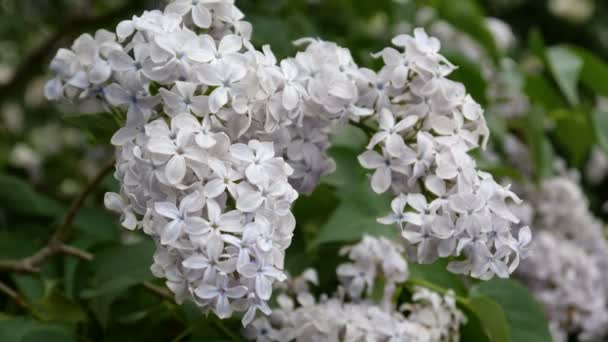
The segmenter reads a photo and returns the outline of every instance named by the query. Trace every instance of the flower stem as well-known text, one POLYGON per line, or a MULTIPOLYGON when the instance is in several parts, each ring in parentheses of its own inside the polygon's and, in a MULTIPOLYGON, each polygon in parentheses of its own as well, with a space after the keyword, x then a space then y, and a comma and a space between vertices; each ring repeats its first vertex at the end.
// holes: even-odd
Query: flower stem
POLYGON ((350 124, 360 129, 370 138, 376 133, 374 129, 371 127, 367 125, 366 125, 364 121, 356 122, 351 121, 350 124))
POLYGON ((41 265, 52 257, 58 254, 68 255, 88 261, 93 260, 94 256, 86 251, 64 244, 65 240, 67 240, 69 231, 77 214, 83 205, 85 201, 101 182, 114 168, 114 161, 112 161, 98 172, 98 173, 91 181, 83 191, 72 203, 59 227, 55 231, 46 246, 45 246, 32 255, 19 260, 0 260, 0 270, 22 273, 38 273, 41 265))

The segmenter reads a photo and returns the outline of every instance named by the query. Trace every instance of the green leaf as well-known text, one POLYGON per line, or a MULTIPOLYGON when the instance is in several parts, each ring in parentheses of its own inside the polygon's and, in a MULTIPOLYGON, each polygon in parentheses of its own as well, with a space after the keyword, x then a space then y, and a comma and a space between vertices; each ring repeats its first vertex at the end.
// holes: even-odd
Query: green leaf
POLYGON ((25 299, 30 302, 40 300, 44 297, 45 291, 45 279, 38 276, 25 274, 13 274, 12 277, 16 285, 18 292, 22 294, 25 299))
POLYGON ((31 305, 33 310, 36 312, 38 317, 40 317, 46 321, 58 322, 75 323, 86 321, 87 315, 77 302, 69 299, 62 294, 55 288, 51 288, 48 294, 42 299, 38 301, 34 301, 31 305))
POLYGON ((369 298, 376 303, 381 303, 382 299, 384 298, 385 290, 385 281, 383 277, 379 277, 375 282, 372 289, 372 292, 369 298))
POLYGON ((352 125, 345 125, 342 129, 331 136, 331 146, 336 147, 341 147, 348 148, 354 150, 363 150, 367 144, 369 139, 368 138, 364 131, 357 127, 352 125))
POLYGON ((526 135, 527 141, 529 145, 535 168, 534 169, 537 180, 539 180, 550 176, 553 171, 553 167, 552 163, 553 159, 553 150, 544 130, 544 114, 542 109, 536 107, 531 109, 527 116, 526 135))
POLYGON ((99 323, 104 330, 108 328, 110 322, 112 305, 118 298, 122 293, 119 291, 113 291, 94 297, 88 301, 88 306, 92 313, 95 318, 99 323))
POLYGON ((505 313, 499 304, 489 297, 484 295, 474 295, 466 301, 468 309, 475 314, 487 336, 488 336, 491 342, 511 342, 508 322, 505 313))
POLYGON ((544 78, 538 75, 527 75, 524 89, 526 94, 530 99, 533 104, 542 105, 546 111, 554 110, 566 107, 566 104, 556 88, 544 78))
MULTIPOLYGON (((64 289, 65 293, 69 298, 73 298, 77 297, 76 290, 78 275, 78 268, 81 263, 87 262, 77 258, 65 258, 63 261, 64 265, 63 272, 64 289)), ((79 249, 87 251, 96 245, 96 240, 88 236, 84 235, 79 235, 78 237, 70 241, 70 245, 79 249)))
POLYGON ((47 242, 46 239, 49 234, 49 228, 37 225, 24 224, 16 226, 12 226, 10 230, 0 230, 0 258, 9 259, 18 259, 29 256, 34 253, 47 242))
MULTIPOLYGON (((382 235, 390 237, 396 237, 397 232, 394 227, 379 224, 376 219, 382 215, 382 212, 375 210, 370 210, 370 208, 358 203, 342 203, 332 215, 327 223, 322 226, 316 238, 310 246, 314 246, 323 243, 338 241, 343 241, 347 242, 359 240, 364 234, 377 235, 382 235)), ((387 208, 390 203, 386 200, 387 208)))
POLYGON ((512 342, 526 342, 530 341, 541 342, 550 342, 552 341, 548 325, 541 307, 527 289, 516 282, 512 280, 504 279, 494 279, 489 281, 480 283, 474 286, 470 291, 475 295, 484 295, 491 298, 500 305, 506 316, 512 342))
POLYGON ((331 185, 340 190, 348 190, 353 185, 362 182, 365 178, 366 171, 360 166, 357 159, 358 153, 350 148, 337 146, 339 147, 333 147, 329 150, 329 154, 334 160, 336 164, 336 169, 332 174, 325 176, 322 180, 323 183, 331 185))
POLYGON ((550 69, 558 85, 572 106, 575 106, 579 104, 579 96, 577 87, 582 68, 583 68, 583 62, 580 57, 565 47, 561 46, 557 46, 546 49, 546 54, 550 69))
POLYGON ((337 167, 335 173, 324 179, 324 181, 336 187, 336 194, 340 200, 340 204, 331 215, 326 223, 322 225, 310 248, 323 243, 338 241, 353 241, 358 240, 365 234, 380 235, 395 237, 397 232, 394 227, 378 224, 377 218, 386 215, 390 210, 390 196, 377 194, 372 191, 365 171, 358 163, 357 157, 358 153, 350 149, 344 148, 335 148, 330 151, 331 156, 336 160, 337 167))
POLYGON ((406 284, 411 288, 417 286, 421 286, 443 295, 450 289, 450 286, 457 286, 453 289, 455 292, 455 300, 459 307, 463 310, 467 317, 468 321, 463 328, 462 341, 473 341, 506 342, 510 341, 509 334, 509 326, 504 312, 500 306, 491 298, 485 295, 472 292, 468 298, 457 294, 463 290, 455 281, 446 278, 440 279, 430 272, 423 274, 428 279, 423 279, 413 271, 406 284))
POLYGON ((152 257, 155 247, 152 241, 147 239, 138 243, 129 245, 111 245, 94 252, 96 258, 91 262, 86 264, 92 272, 87 289, 82 291, 80 294, 82 298, 91 298, 115 291, 124 289, 155 278, 148 269, 152 263, 152 257))
POLYGON ((4 189, 0 193, 0 206, 8 211, 19 215, 41 217, 55 217, 62 213, 62 207, 57 201, 35 191, 29 184, 18 178, 8 175, 0 175, 0 189, 4 189))
POLYGON ((571 164, 578 167, 582 165, 595 141, 594 136, 594 128, 592 127, 586 114, 576 111, 569 111, 564 110, 555 112, 550 115, 560 117, 556 121, 556 125, 554 129, 557 144, 565 150, 571 164))
POLYGON ((476 0, 461 0, 457 1, 449 0, 435 0, 431 2, 438 11, 440 16, 461 31, 468 34, 480 44, 494 61, 499 62, 500 54, 493 36, 488 27, 485 20, 485 16, 476 0))
POLYGON ((445 259, 440 259, 431 264, 425 264, 409 263, 410 279, 421 279, 446 289, 452 289, 457 296, 466 296, 468 291, 461 278, 457 275, 447 270, 447 265, 449 261, 445 259))
POLYGON ((105 210, 103 209, 91 207, 86 207, 80 209, 74 221, 74 225, 79 228, 79 231, 88 237, 98 242, 107 242, 118 241, 120 234, 120 228, 117 223, 117 220, 105 210))
POLYGON ((0 319, 0 341, 5 342, 37 342, 41 341, 48 342, 72 342, 76 340, 73 329, 65 326, 38 322, 32 319, 24 318, 18 317, 20 318, 12 318, 0 319))
POLYGON ((595 110, 591 112, 591 118, 592 124, 598 145, 608 154, 608 112, 599 110, 595 110))
POLYGON ((530 30, 528 37, 528 45, 531 52, 537 57, 544 61, 546 60, 545 51, 545 45, 544 40, 542 34, 538 28, 533 28, 535 29, 530 30))
POLYGON ((92 144, 109 144, 111 137, 120 127, 111 113, 94 113, 90 114, 66 115, 62 117, 65 122, 87 133, 87 140, 92 144))
POLYGON ((491 134, 491 139, 496 140, 502 147, 504 140, 508 133, 507 121, 506 121, 505 117, 500 115, 500 113, 489 113, 485 115, 486 117, 487 124, 490 130, 491 134))
POLYGON ((581 82, 586 86, 604 97, 608 97, 608 78, 608 64, 607 64, 591 52, 580 47, 570 46, 569 50, 583 60, 583 65, 580 77, 581 82))
POLYGON ((452 53, 447 50, 444 54, 453 64, 458 65, 458 68, 449 75, 450 79, 464 84, 468 93, 483 107, 485 107, 487 101, 486 97, 487 83, 482 74, 477 61, 472 61, 458 53, 452 53))
POLYGON ((478 168, 485 172, 492 174, 495 179, 502 179, 507 178, 512 179, 518 181, 523 181, 524 177, 520 170, 513 167, 507 166, 502 166, 485 164, 479 163, 478 168))
MULTIPOLYGON (((117 220, 106 211, 99 208, 89 207, 85 207, 80 209, 74 221, 74 225, 78 228, 79 235, 69 243, 73 246, 84 250, 88 250, 99 244, 105 243, 118 242, 120 238, 120 227, 118 227, 117 220)), ((79 264, 84 261, 76 258, 68 258, 64 260, 64 287, 66 295, 71 298, 75 297, 75 290, 77 273, 79 264)))
POLYGON ((485 330, 481 322, 474 312, 465 305, 461 305, 460 308, 463 312, 467 318, 466 323, 461 327, 460 332, 460 341, 490 342, 489 336, 487 335, 485 330))

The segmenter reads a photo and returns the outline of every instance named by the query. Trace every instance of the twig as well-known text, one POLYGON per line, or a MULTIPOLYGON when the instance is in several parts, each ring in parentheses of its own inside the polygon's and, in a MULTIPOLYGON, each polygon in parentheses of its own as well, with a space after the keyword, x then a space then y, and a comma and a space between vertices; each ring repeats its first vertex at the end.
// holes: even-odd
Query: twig
POLYGON ((40 266, 49 259, 57 254, 63 254, 73 256, 83 260, 90 261, 94 259, 94 256, 90 253, 72 246, 69 246, 62 243, 53 243, 49 242, 49 244, 36 252, 37 253, 19 260, 0 260, 0 270, 21 273, 36 273, 40 272, 40 266))
POLYGON ((19 260, 0 260, 0 271, 9 271, 23 273, 38 273, 40 270, 40 265, 57 254, 63 254, 79 258, 88 261, 93 260, 94 256, 85 251, 72 246, 69 246, 64 243, 67 238, 68 233, 77 214, 87 198, 101 182, 114 168, 114 161, 112 161, 98 172, 98 173, 91 181, 79 196, 74 200, 61 224, 51 237, 47 245, 42 248, 32 255, 19 260))
POLYGON ((78 248, 71 246, 63 244, 59 246, 59 252, 65 255, 71 256, 87 261, 91 261, 95 258, 92 254, 78 248))
POLYGON ((173 342, 179 342, 183 340, 185 338, 192 333, 193 327, 194 326, 188 326, 187 328, 174 338, 170 341, 173 342))
POLYGON ((5 294, 6 296, 15 301, 18 306, 26 310, 29 310, 29 306, 23 298, 14 290, 3 282, 0 282, 0 292, 5 294))
MULTIPOLYGON (((175 300, 173 295, 168 291, 164 288, 155 285, 149 282, 145 282, 141 285, 151 293, 157 296, 162 299, 173 303, 175 300)), ((222 321, 217 316, 213 316, 211 320, 222 333, 223 333, 233 341, 240 341, 240 339, 224 325, 222 321)), ((172 342, 178 342, 182 340, 192 332, 193 326, 189 326, 189 327, 173 339, 172 338, 172 342)))
POLYGON ((360 129, 370 138, 377 132, 371 127, 367 125, 366 125, 364 121, 356 122, 352 122, 351 120, 350 124, 360 129))
POLYGON ((242 340, 225 326, 220 318, 214 315, 213 320, 214 324, 226 335, 233 341, 239 341, 242 340))
POLYGON ((159 297, 164 300, 172 302, 175 300, 173 295, 168 291, 164 288, 155 285, 149 282, 145 282, 141 284, 143 285, 142 286, 151 293, 159 297))
POLYGON ((61 225, 52 238, 60 240, 65 239, 65 236, 71 227, 74 219, 87 198, 92 193, 108 174, 110 174, 114 169, 115 160, 112 160, 103 167, 94 177, 83 191, 72 203, 61 225))

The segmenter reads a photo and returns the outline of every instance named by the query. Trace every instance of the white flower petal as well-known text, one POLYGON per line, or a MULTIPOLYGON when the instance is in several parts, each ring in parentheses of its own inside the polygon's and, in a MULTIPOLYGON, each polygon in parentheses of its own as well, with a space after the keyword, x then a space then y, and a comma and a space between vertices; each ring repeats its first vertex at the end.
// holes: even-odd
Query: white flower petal
POLYGON ((179 155, 174 155, 169 161, 166 166, 165 170, 165 174, 168 181, 172 184, 179 184, 183 179, 187 171, 186 162, 183 156, 179 155))
POLYGON ((384 166, 377 169, 374 173, 372 177, 371 186, 374 191, 375 192, 380 194, 386 192, 389 188, 391 184, 392 179, 391 178, 391 172, 390 168, 384 166))

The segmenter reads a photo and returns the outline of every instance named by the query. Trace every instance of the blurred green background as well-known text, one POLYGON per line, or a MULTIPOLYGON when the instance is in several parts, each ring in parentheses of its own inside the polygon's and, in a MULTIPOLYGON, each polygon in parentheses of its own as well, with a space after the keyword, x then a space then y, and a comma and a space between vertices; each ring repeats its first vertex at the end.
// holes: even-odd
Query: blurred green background
MULTIPOLYGON (((567 168, 579 169, 595 215, 606 218, 602 206, 608 199, 604 178, 590 180, 586 168, 593 154, 608 152, 608 2, 588 0, 374 0, 235 0, 254 28, 253 41, 257 46, 269 43, 278 57, 291 56, 296 50, 291 41, 301 37, 320 37, 350 48, 358 64, 372 68, 380 62, 370 56, 389 44, 392 37, 421 25, 442 40, 444 54, 460 68, 453 74, 484 107, 493 135, 489 153, 479 153, 479 164, 497 177, 539 180, 554 173, 556 160, 563 160, 567 168), (527 146, 529 162, 522 165, 508 158, 509 136, 516 137, 527 146)), ((58 47, 68 47, 76 36, 102 28, 112 30, 118 22, 146 9, 162 8, 164 1, 135 0, 0 0, 0 259, 15 259, 28 256, 46 244, 58 225, 64 221, 69 206, 113 157, 109 138, 116 129, 115 124, 103 116, 80 115, 74 107, 53 105, 44 99, 43 90, 48 64, 58 47)), ((238 331, 238 322, 207 320, 191 305, 178 306, 162 300, 153 292, 163 281, 154 280, 148 269, 154 245, 138 234, 124 231, 103 207, 103 193, 118 186, 107 174, 86 201, 67 231, 69 242, 96 255, 92 263, 58 256, 43 265, 40 274, 0 273, 0 285, 7 287, 0 295, 0 341, 195 341, 225 340, 224 328, 238 331), (13 290, 19 295, 18 301, 10 297, 13 290)), ((336 251, 342 242, 354 240, 371 228, 353 224, 350 230, 338 229, 348 223, 335 221, 335 210, 346 200, 330 189, 343 174, 331 178, 310 197, 301 197, 295 208, 299 226, 288 256, 288 269, 294 274, 311 265, 321 272, 320 292, 335 288, 336 251)), ((349 149, 362 143, 355 138, 336 137, 334 153, 339 166, 355 162, 356 152, 349 149)), ((354 217, 349 222, 367 222, 375 217, 354 217)))

